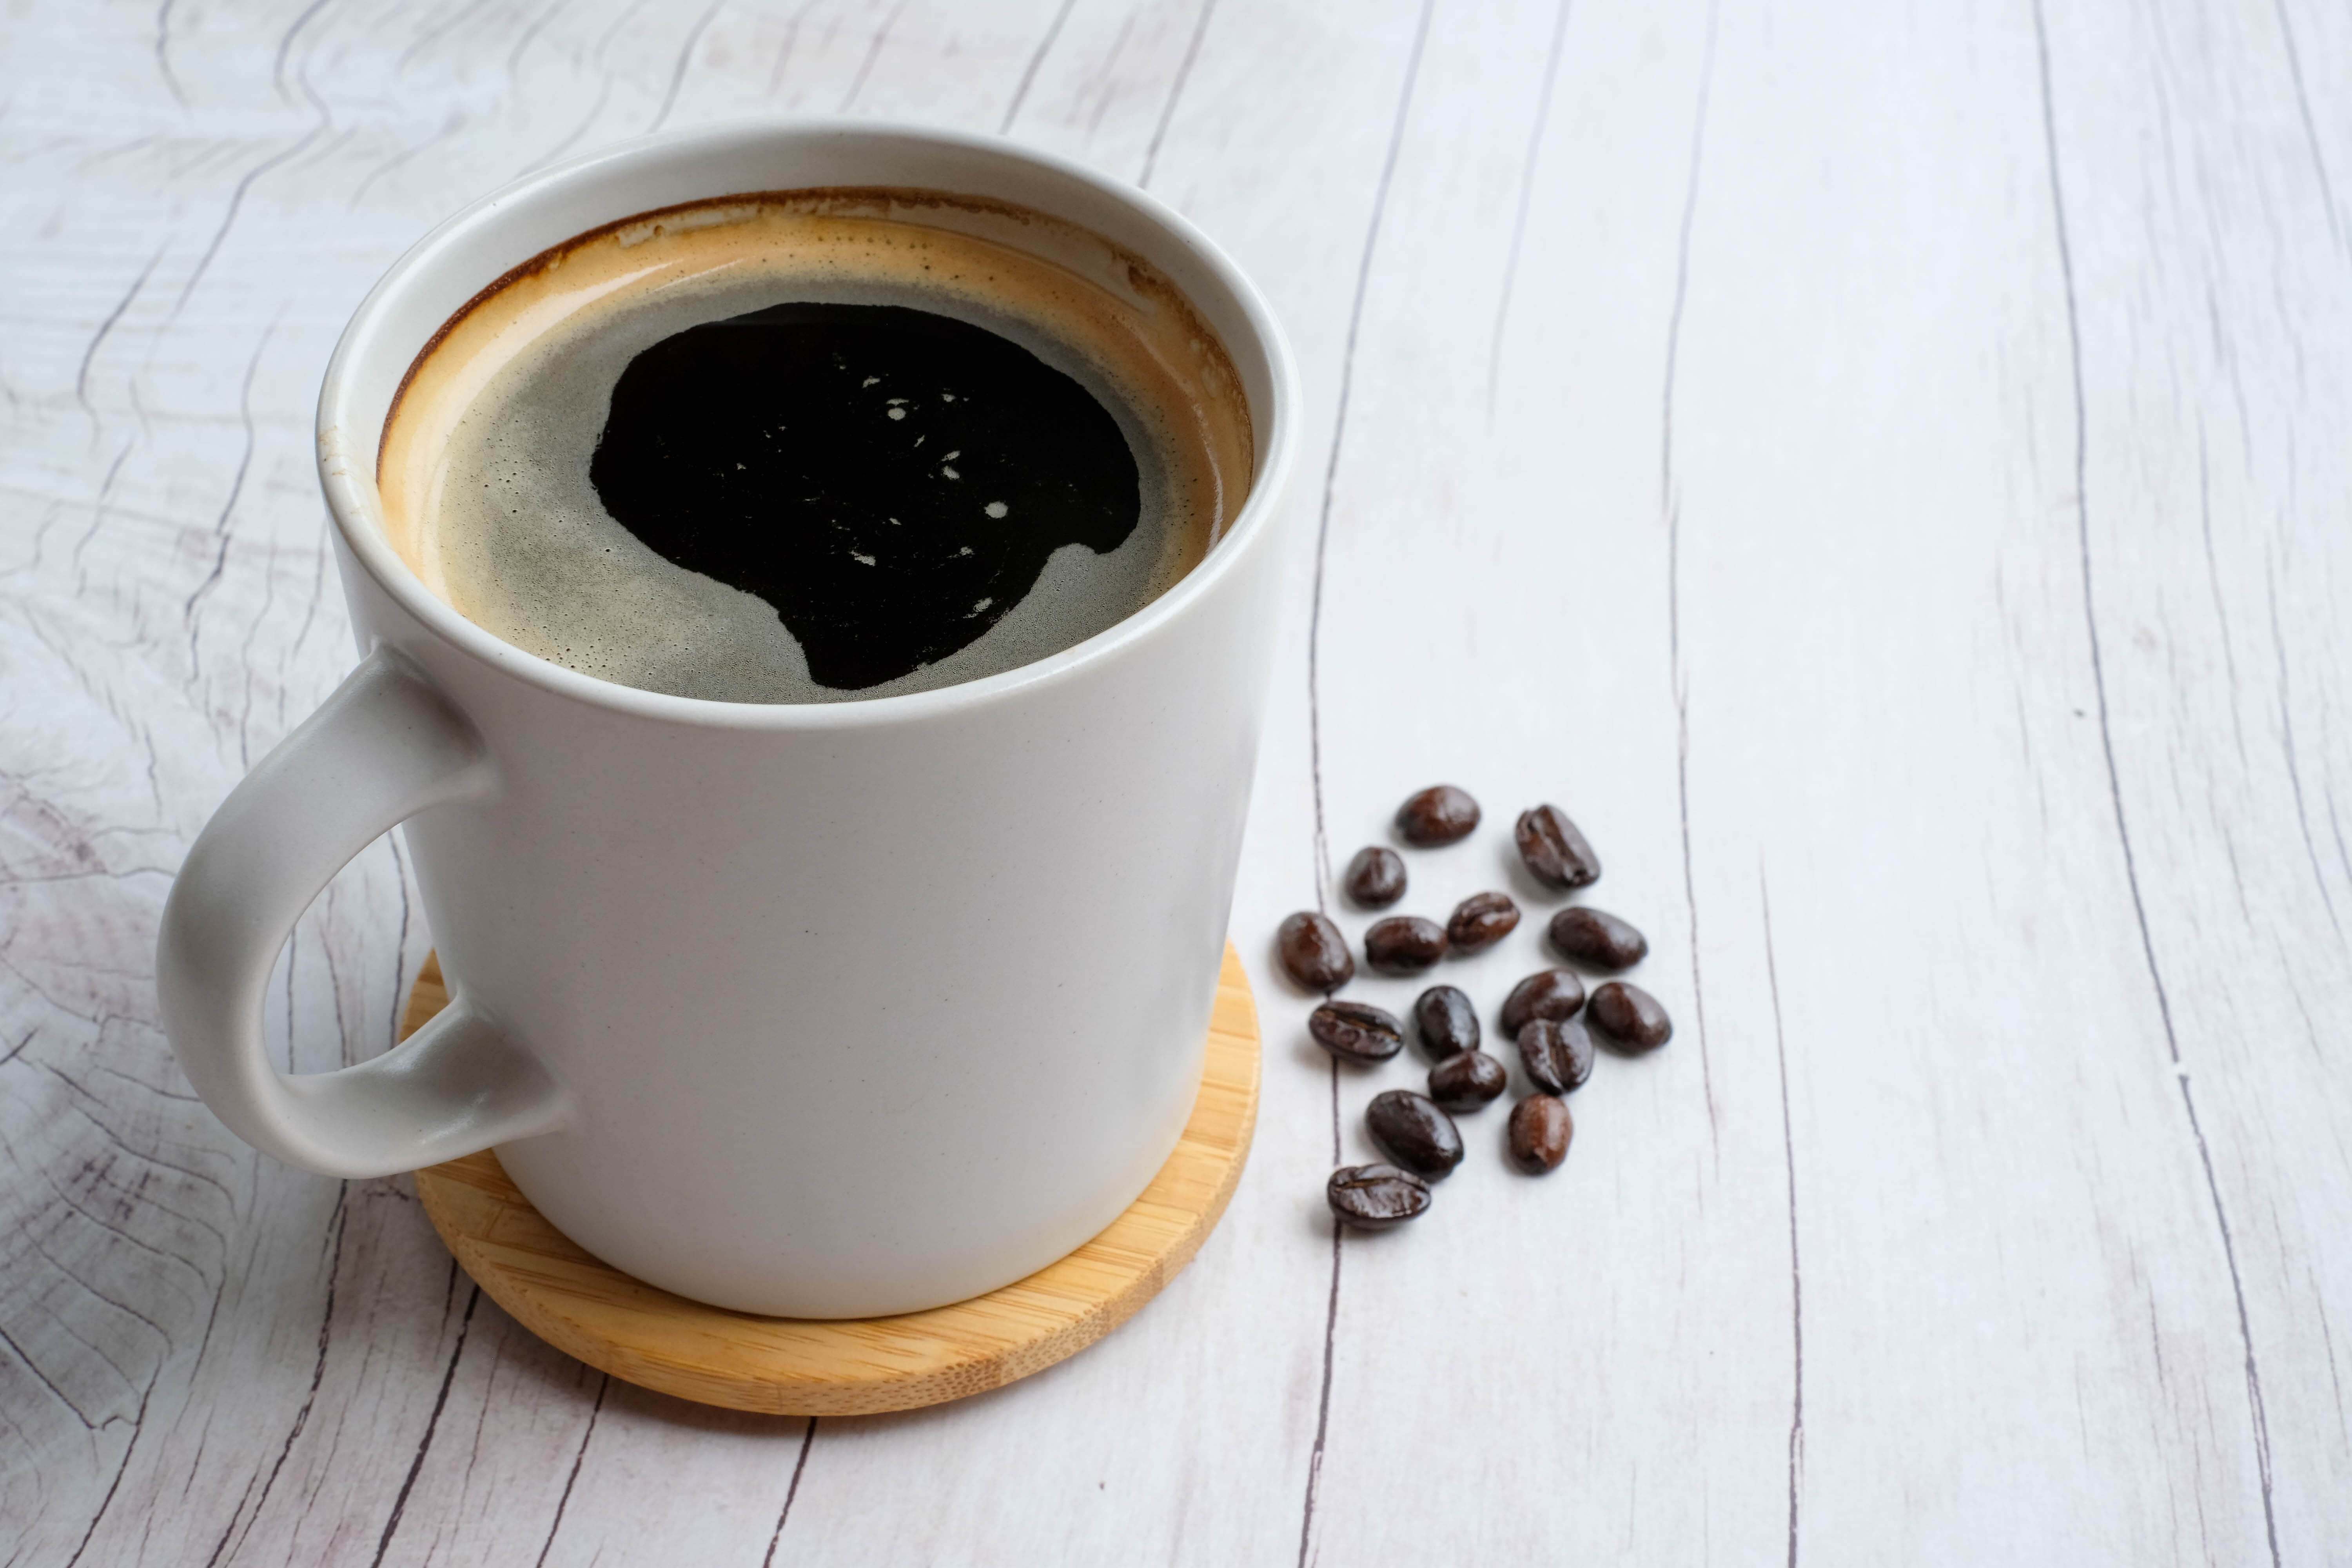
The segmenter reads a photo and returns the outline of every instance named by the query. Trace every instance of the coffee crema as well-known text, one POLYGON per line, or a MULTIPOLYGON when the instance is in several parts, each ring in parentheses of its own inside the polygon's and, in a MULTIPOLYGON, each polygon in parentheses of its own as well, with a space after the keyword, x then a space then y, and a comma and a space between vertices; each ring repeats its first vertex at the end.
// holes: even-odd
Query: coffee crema
POLYGON ((420 355, 388 416, 377 468, 388 539, 435 595, 504 641, 586 674, 658 692, 742 702, 829 701, 929 689, 1019 668, 1102 632, 1181 581, 1228 527, 1246 497, 1254 455, 1244 397, 1222 345, 1179 292, 1139 258, 1086 230, 1025 209, 923 191, 861 189, 763 194, 662 210, 581 236, 517 268, 462 310, 420 355))

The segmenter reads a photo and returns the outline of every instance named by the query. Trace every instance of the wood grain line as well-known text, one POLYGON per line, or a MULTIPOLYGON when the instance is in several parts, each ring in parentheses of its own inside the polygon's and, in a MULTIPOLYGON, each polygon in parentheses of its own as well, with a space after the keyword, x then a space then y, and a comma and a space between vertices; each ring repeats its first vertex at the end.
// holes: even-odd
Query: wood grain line
MULTIPOLYGON (((313 1373, 308 1389, 254 1501, 251 1515, 243 1515, 244 1532, 238 1535, 239 1547, 266 1505, 294 1447, 310 1419, 327 1369, 334 1316, 336 1286, 341 1270, 350 1189, 348 1181, 340 1183, 331 1224, 334 1237, 316 1347, 313 1373)), ((213 1568, 240 1523, 242 1503, 206 1562, 205 1568, 213 1568)))
POLYGON ((1788 1445, 1788 1501, 1787 1568, 1797 1568, 1800 1552, 1801 1487, 1803 1444, 1804 1350, 1803 1345, 1803 1305, 1792 1121, 1790 1106, 1786 1036, 1782 1015, 1767 872, 1759 856, 1759 889, 1769 992, 1772 1009, 1788 1197, 1790 1268, 1791 1292, 1792 1394, 1788 1445))
MULTIPOLYGON (((293 99, 287 89, 286 71, 296 38, 328 5, 330 0, 311 0, 280 37, 273 63, 272 79, 274 86, 279 96, 290 104, 293 99)), ((316 106, 317 100, 313 94, 312 101, 316 106)), ((322 105, 320 111, 324 115, 322 105)))
POLYGON ((1559 0, 1541 82, 1537 110, 1528 135, 1519 179, 1517 204, 1489 348, 1486 408, 1490 426, 1495 412, 1504 334, 1516 283, 1543 136, 1548 122, 1572 0, 1559 0))
POLYGON ((2089 425, 2079 310, 2059 153, 2047 31, 2042 0, 2034 0, 2033 11, 2043 138, 2057 256, 2064 300, 2074 420, 2074 499, 2084 626, 2109 796, 2137 931, 2189 1128, 2194 1142, 2230 1279, 2243 1354, 2243 1368, 2269 1554, 2273 1568, 2281 1568, 2269 1437, 2261 1379, 2233 1236, 2182 1055, 2147 916, 2120 784, 2096 612, 2087 489, 2089 425))
MULTIPOLYGON (((155 1379, 152 1374, 142 1393, 131 1432, 114 1475, 65 1568, 77 1568, 116 1499, 139 1442, 145 1430, 145 1418, 155 1379)), ((22 1357, 12 1341, 9 1347, 22 1357)))
POLYGON ((1706 115, 1715 58, 1718 16, 1717 0, 1710 0, 1677 244, 1675 282, 1669 317, 1663 391, 1660 499, 1667 527, 1667 604, 1670 682, 1676 718, 1676 776, 1681 858, 1688 923, 1693 1005, 1711 1149, 1719 1159, 1721 1120, 1713 1083, 1702 970, 1702 946, 1690 832, 1688 680, 1681 647, 1681 509, 1673 469, 1675 395, 1682 321, 1687 289, 1691 237, 1698 194, 1706 115))
POLYGON ((898 0, 874 35, 857 69, 837 108, 836 112, 847 112, 863 89, 890 35, 905 8, 907 0, 898 0))
POLYGON ((157 247, 131 285, 103 318, 86 346, 78 369, 74 385, 74 396, 91 423, 93 441, 99 434, 100 421, 88 395, 89 376, 98 353, 127 310, 145 287, 169 247, 168 240, 157 247))
POLYGON ((240 177, 233 188, 222 217, 175 299, 164 323, 166 328, 175 324, 193 293, 206 275, 236 222, 248 192, 261 177, 290 162, 307 150, 330 125, 322 110, 315 123, 293 142, 254 166, 240 177))
POLYGON ((821 1416, 806 1417, 806 1425, 802 1444, 788 1485, 787 1492, 761 1563, 761 1568, 772 1568, 776 1552, 798 1492, 821 1416))
POLYGON ((402 846, 402 834, 396 830, 385 836, 394 862, 394 878, 398 889, 400 910, 394 948, 394 968, 386 1039, 387 1047, 402 1038, 402 1013, 407 993, 405 961, 411 921, 411 875, 402 846))
MULTIPOLYGON (((2242 767, 2252 767, 2246 750, 2239 695, 2240 685, 2230 622, 2213 535, 2210 458, 2205 423, 2201 409, 2197 417, 2200 527, 2205 565, 2229 691, 2229 705, 2236 752, 2242 767)), ((2241 901, 2243 905, 2243 889, 2240 885, 2241 901)))
MULTIPOLYGON (((1318 517, 1307 637, 1307 683, 1309 733, 1309 775, 1314 826, 1312 847, 1315 901, 1318 910, 1328 912, 1330 875, 1321 755, 1319 647, 1330 524, 1337 478, 1343 452, 1358 347, 1374 258, 1426 45, 1434 0, 1422 2, 1360 256, 1341 362, 1334 424, 1318 517)), ((1303 1500, 1297 1563, 1302 1568, 1308 1561, 1328 1431, 1345 1227, 1332 1220, 1330 1271, 1316 1426, 1303 1500)), ((1333 1164, 1340 1159, 1339 1079, 1337 1058, 1328 1066, 1333 1164)))
POLYGON ((232 536, 230 525, 246 486, 257 441, 252 406, 252 388, 261 361, 283 314, 266 328, 247 363, 238 406, 244 441, 231 483, 212 530, 215 545, 213 563, 206 574, 187 597, 182 611, 188 633, 188 682, 192 690, 199 686, 202 669, 196 614, 204 600, 218 586, 225 572, 232 536))
POLYGON ((545 1539, 534 1563, 534 1568, 542 1568, 554 1543, 613 1381, 610 1373, 601 1373, 597 1394, 551 1518, 545 1539))
POLYGON ((467 1304, 424 1433, 416 1447, 377 1543, 370 1568, 380 1568, 403 1519, 407 1502, 433 1444, 470 1330, 470 1326, 483 1293, 478 1284, 470 1291, 467 1304))
POLYGON ((1193 28, 1150 139, 1138 181, 1139 188, 1150 189, 1164 139, 1170 128, 1178 104, 1196 62, 1216 5, 1216 0, 1203 0, 1193 28))
POLYGON ((667 123, 677 104, 684 78, 690 65, 693 50, 728 0, 712 0, 690 30, 677 55, 660 109, 646 129, 647 135, 659 130, 667 123))
POLYGON ((1076 0, 1063 0, 1046 31, 1030 58, 998 128, 999 134, 1009 133, 1044 62, 1060 34, 1076 0))
POLYGON ((446 16, 419 30, 394 59, 393 68, 395 76, 404 76, 411 66, 425 52, 465 25, 482 10, 488 0, 467 0, 465 4, 455 8, 446 16))
POLYGON ((532 19, 519 34, 506 58, 505 72, 510 87, 519 70, 521 59, 530 47, 570 0, 551 0, 550 4, 532 19))
MULTIPOLYGON (((649 4, 651 0, 631 0, 600 37, 592 56, 599 80, 596 95, 573 129, 551 148, 516 173, 515 178, 554 163, 580 142, 600 117, 610 98, 614 75, 607 60, 610 47, 622 30, 649 4)), ((520 45, 515 58, 520 58, 520 45)))
POLYGON ((2328 227, 2339 248, 2346 245, 2341 218, 2306 89, 2296 36, 2284 0, 2273 0, 2273 8, 2281 34, 2305 140, 2319 187, 2328 227))
POLYGON ((2290 669, 2278 612, 2276 570, 2266 555, 2265 574, 2270 627, 2278 674, 2279 719, 2284 758, 2307 864, 2325 912, 2340 945, 2346 937, 2317 852, 2303 787, 2301 762, 2297 755, 2293 723, 2290 669))
POLYGON ((161 0, 156 16, 152 53, 158 73, 180 108, 184 111, 190 107, 184 87, 172 66, 169 55, 170 17, 176 0, 161 0))

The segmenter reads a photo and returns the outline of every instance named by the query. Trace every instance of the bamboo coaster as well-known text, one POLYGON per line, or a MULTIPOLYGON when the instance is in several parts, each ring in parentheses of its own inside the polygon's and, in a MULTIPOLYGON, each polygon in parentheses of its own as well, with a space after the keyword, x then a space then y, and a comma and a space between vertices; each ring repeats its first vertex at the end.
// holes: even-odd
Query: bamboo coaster
MULTIPOLYGON (((1106 1229, 1061 1260, 983 1297, 929 1310, 869 1320, 818 1321, 759 1317, 686 1300, 636 1280, 587 1254, 548 1223, 509 1182, 492 1152, 415 1172, 415 1185, 427 1215, 465 1270, 509 1314, 557 1349, 627 1382, 693 1401, 761 1413, 812 1415, 873 1414, 930 1405, 1002 1386, 1075 1354, 1130 1318, 1190 1261, 1225 1209, 1250 1149, 1258 1102, 1260 1046, 1254 998, 1236 953, 1227 946, 1212 1015, 1202 1089, 1178 1147, 1138 1201, 1106 1229)), ((428 957, 407 1003, 403 1038, 448 1003, 436 957, 428 957)))

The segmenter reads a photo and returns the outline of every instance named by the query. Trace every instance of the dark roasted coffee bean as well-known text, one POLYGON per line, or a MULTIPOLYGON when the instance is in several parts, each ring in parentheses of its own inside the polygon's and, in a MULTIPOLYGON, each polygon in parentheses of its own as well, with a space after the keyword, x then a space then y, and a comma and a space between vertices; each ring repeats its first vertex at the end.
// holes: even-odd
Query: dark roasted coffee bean
POLYGON ((1409 844, 1420 847, 1433 847, 1454 843, 1469 835, 1477 826, 1482 814, 1476 801, 1464 790, 1447 784, 1428 787, 1410 796, 1399 809, 1394 822, 1409 844))
POLYGON ((1418 1216, 1429 1209, 1433 1198, 1429 1185, 1418 1176, 1386 1163, 1370 1163, 1337 1169, 1327 1183, 1327 1203, 1340 1222, 1362 1230, 1383 1230, 1418 1216))
POLYGON ((1343 885, 1350 900, 1362 908, 1378 909, 1389 907, 1400 899, 1406 889, 1406 874, 1402 858, 1390 848, 1375 846, 1360 849, 1349 864, 1343 885))
POLYGON ((1491 891, 1474 894, 1457 906, 1447 925, 1447 937, 1456 955, 1466 955, 1482 950, 1512 932, 1522 918, 1517 904, 1505 893, 1491 891))
POLYGON ((1426 989, 1414 1002, 1413 1016, 1421 1044, 1434 1061, 1463 1052, 1478 1048, 1482 1034, 1475 1008, 1464 992, 1447 984, 1426 989))
POLYGON ((1530 1080, 1548 1095, 1563 1095, 1581 1086, 1590 1076, 1594 1058, 1594 1046, 1583 1020, 1538 1018, 1526 1023, 1516 1037, 1520 1058, 1530 1080))
POLYGON ((1522 858, 1532 874, 1551 888, 1570 889, 1589 885, 1600 878, 1601 865, 1585 837, 1559 807, 1545 804, 1522 814, 1515 826, 1515 838, 1522 858))
POLYGON ((1475 1049, 1458 1052, 1433 1068, 1428 1076, 1429 1098, 1447 1112, 1473 1112, 1482 1109, 1503 1093, 1507 1085, 1507 1073, 1500 1060, 1475 1049))
POLYGON ((1396 1055, 1402 1043, 1402 1026, 1400 1020, 1383 1009, 1366 1004, 1349 1001, 1329 1001, 1315 1009, 1308 1018, 1309 1034, 1335 1058, 1361 1064, 1385 1060, 1396 1055))
POLYGON ((1392 916, 1375 922, 1365 933, 1366 960, 1376 969, 1393 973, 1412 973, 1429 968, 1444 956, 1448 946, 1445 931, 1432 921, 1417 916, 1392 916))
POLYGON ((1397 1163, 1428 1179, 1442 1179, 1452 1172, 1463 1158, 1464 1149, 1460 1135, 1450 1116, 1427 1097, 1397 1089, 1376 1095, 1366 1110, 1367 1125, 1377 1143, 1397 1163))
POLYGON ((1355 973, 1354 961, 1338 927, 1327 916, 1312 911, 1299 911, 1284 919, 1277 931, 1278 954, 1286 970, 1301 986, 1328 993, 1346 984, 1355 973))
POLYGON ((1551 942, 1564 956, 1604 970, 1620 970, 1629 967, 1647 955, 1646 939, 1639 930, 1619 918, 1586 905, 1563 909, 1553 917, 1548 929, 1551 942))
POLYGON ((1601 1030, 1608 1043, 1626 1052, 1643 1052, 1663 1046, 1673 1037, 1672 1022, 1663 1006, 1652 994, 1628 983, 1612 981, 1600 985, 1593 994, 1589 1016, 1593 1026, 1601 1030))
POLYGON ((1555 1170, 1565 1159, 1574 1131, 1569 1109, 1563 1100, 1545 1093, 1524 1098, 1513 1110, 1507 1130, 1510 1156, 1520 1170, 1532 1175, 1555 1170))
POLYGON ((1504 1034, 1514 1038, 1525 1024, 1536 1018, 1564 1019, 1573 1016, 1584 1003, 1585 995, 1581 981, 1570 971, 1553 967, 1528 976, 1512 988, 1504 1005, 1501 1018, 1504 1034))

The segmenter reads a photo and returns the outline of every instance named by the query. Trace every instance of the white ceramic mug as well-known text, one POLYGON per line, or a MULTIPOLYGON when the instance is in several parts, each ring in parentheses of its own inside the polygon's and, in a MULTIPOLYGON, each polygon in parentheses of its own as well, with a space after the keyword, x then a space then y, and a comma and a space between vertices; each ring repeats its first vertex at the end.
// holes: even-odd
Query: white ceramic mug
POLYGON ((509 1174, 551 1222, 606 1262, 670 1290, 738 1310, 815 1318, 898 1313, 985 1293, 1073 1250, 1131 1203, 1171 1151, 1194 1100, 1251 788, 1274 634, 1278 508, 1294 443, 1295 372, 1262 299, 1208 239, 1154 199, 1066 162, 982 138, 908 127, 803 121, 656 137, 541 172, 466 208, 404 256, 358 309, 327 371, 319 416, 320 468, 362 662, 345 683, 234 791, 192 848, 164 911, 157 965, 163 1021, 192 1083, 234 1132, 285 1162, 344 1177, 390 1173, 495 1146, 509 1174), (432 595, 386 542, 373 475, 379 435, 404 374, 444 322, 509 268, 585 230, 656 207, 746 192, 836 185, 929 188, 1020 204, 1088 228, 1158 267, 1220 335, 1246 390, 1257 468, 1244 510, 1192 573, 1154 602, 1079 646, 1007 673, 923 693, 821 705, 719 704, 621 687, 547 662, 493 637, 432 595), (259 1027, 268 973, 298 917, 342 863, 402 824, 453 1003, 405 1045, 343 1071, 287 1077, 266 1057, 259 1027))

